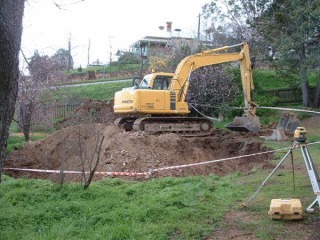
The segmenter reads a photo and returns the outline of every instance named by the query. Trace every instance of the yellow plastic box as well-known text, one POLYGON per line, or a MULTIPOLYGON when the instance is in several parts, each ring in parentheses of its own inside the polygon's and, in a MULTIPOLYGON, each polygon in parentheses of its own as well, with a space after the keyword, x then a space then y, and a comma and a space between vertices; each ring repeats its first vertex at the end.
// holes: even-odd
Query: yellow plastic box
POLYGON ((299 220, 303 218, 303 213, 304 213, 302 205, 300 199, 271 199, 270 209, 268 213, 272 218, 273 219, 296 220, 299 220))

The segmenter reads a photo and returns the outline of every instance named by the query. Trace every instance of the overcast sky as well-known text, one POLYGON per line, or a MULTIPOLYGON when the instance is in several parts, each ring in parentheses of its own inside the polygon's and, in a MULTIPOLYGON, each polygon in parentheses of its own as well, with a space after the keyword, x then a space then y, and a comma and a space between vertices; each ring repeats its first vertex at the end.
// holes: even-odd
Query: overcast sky
POLYGON ((177 29, 181 29, 180 36, 191 37, 197 36, 198 22, 198 15, 201 13, 203 5, 211 0, 114 0, 110 1, 102 0, 54 0, 27 0, 26 5, 24 19, 24 26, 22 40, 22 49, 27 57, 31 57, 36 49, 42 54, 52 55, 60 48, 68 49, 68 39, 71 33, 72 53, 76 67, 87 65, 88 46, 89 38, 91 42, 90 55, 90 62, 96 61, 98 58, 100 62, 109 62, 110 50, 113 54, 119 49, 128 49, 131 44, 145 36, 160 36, 165 34, 165 31, 160 31, 159 26, 166 26, 166 22, 172 21, 172 30, 177 29), (62 4, 60 10, 54 3, 62 4))

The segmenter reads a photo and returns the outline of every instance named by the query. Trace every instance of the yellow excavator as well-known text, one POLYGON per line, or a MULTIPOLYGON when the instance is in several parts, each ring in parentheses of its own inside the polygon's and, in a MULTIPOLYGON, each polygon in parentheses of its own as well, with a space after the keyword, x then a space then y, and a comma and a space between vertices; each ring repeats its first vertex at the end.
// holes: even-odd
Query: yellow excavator
POLYGON ((256 116, 256 104, 251 101, 251 91, 254 87, 252 73, 252 65, 249 52, 249 47, 247 43, 242 43, 237 45, 225 46, 220 48, 204 51, 200 53, 188 56, 179 63, 174 73, 156 72, 144 76, 142 80, 138 81, 134 81, 134 86, 129 88, 125 88, 115 93, 114 100, 114 113, 121 115, 123 116, 115 120, 115 123, 127 130, 139 130, 151 133, 163 133, 174 132, 189 136, 206 135, 212 130, 212 121, 205 117, 188 117, 190 110, 186 98, 189 87, 191 73, 195 70, 201 67, 229 62, 238 61, 240 66, 242 83, 245 103, 244 113, 242 117, 237 117, 229 124, 225 127, 233 131, 259 132, 260 128, 260 121, 258 116, 256 116), (225 52, 230 48, 241 47, 240 52, 225 52))

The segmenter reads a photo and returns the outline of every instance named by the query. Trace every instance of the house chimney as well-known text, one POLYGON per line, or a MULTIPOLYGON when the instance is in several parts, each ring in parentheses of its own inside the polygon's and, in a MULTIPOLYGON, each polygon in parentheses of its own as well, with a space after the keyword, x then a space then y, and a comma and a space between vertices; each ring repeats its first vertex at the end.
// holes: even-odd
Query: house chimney
POLYGON ((172 22, 166 22, 167 32, 171 33, 172 31, 172 22))
POLYGON ((177 37, 181 37, 180 36, 181 29, 178 28, 173 30, 176 32, 177 32, 177 37))

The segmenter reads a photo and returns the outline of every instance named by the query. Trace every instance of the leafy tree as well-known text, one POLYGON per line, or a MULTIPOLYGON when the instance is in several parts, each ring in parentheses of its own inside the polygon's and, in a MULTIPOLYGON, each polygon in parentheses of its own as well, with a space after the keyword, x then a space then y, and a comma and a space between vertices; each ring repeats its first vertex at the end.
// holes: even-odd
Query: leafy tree
POLYGON ((257 28, 254 21, 261 16, 268 8, 272 2, 271 0, 222 0, 220 1, 213 1, 203 6, 203 14, 209 23, 211 19, 211 25, 205 30, 206 34, 212 43, 214 47, 237 44, 243 42, 247 42, 250 46, 251 55, 255 58, 257 63, 264 63, 263 61, 268 57, 268 49, 264 40, 257 28))
POLYGON ((18 90, 19 68, 19 54, 21 43, 22 25, 22 21, 24 10, 24 0, 18 0, 14 1, 8 0, 1 0, 0 3, 0 72, 0 182, 1 184, 3 166, 5 159, 5 151, 7 147, 7 141, 9 133, 9 129, 13 117, 18 90))
POLYGON ((309 76, 311 71, 318 71, 320 64, 320 47, 319 43, 320 37, 320 2, 317 0, 309 0, 305 1, 299 0, 275 0, 268 7, 260 17, 256 19, 255 24, 263 36, 268 42, 271 48, 272 58, 274 65, 282 74, 293 79, 299 79, 299 83, 302 89, 303 105, 307 107, 309 106, 320 107, 320 75, 318 75, 318 82, 315 94, 312 96, 309 87, 309 76))
POLYGON ((52 62, 53 60, 54 65, 56 68, 56 70, 63 71, 65 71, 73 68, 74 64, 74 62, 70 52, 69 51, 62 48, 61 47, 50 59, 52 62))
POLYGON ((118 62, 120 64, 136 64, 140 63, 140 57, 135 54, 131 52, 127 52, 125 53, 119 57, 118 62))
POLYGON ((254 20, 258 17, 264 12, 266 7, 268 7, 270 0, 223 0, 219 1, 213 1, 203 6, 203 12, 206 18, 212 20, 211 26, 206 30, 207 34, 213 34, 213 40, 215 45, 224 45, 246 41, 251 45, 256 41, 259 36, 258 32, 256 30, 253 26, 254 20))

